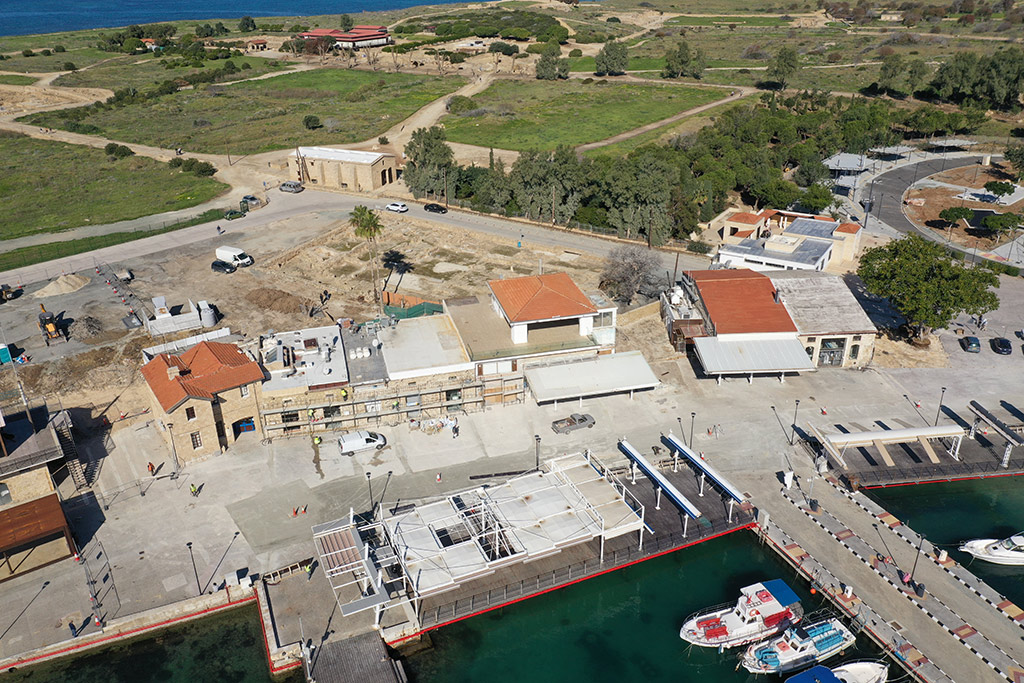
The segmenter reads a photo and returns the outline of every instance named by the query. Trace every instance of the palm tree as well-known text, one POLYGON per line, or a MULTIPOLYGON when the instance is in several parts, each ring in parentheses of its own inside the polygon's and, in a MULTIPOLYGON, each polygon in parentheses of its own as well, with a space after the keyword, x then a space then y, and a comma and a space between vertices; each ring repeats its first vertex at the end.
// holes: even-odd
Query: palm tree
POLYGON ((356 236, 366 240, 370 248, 371 254, 370 262, 371 269, 373 300, 378 310, 378 315, 383 316, 382 299, 379 287, 377 249, 376 239, 382 234, 383 228, 378 216, 366 206, 360 205, 353 208, 348 223, 354 228, 356 236))

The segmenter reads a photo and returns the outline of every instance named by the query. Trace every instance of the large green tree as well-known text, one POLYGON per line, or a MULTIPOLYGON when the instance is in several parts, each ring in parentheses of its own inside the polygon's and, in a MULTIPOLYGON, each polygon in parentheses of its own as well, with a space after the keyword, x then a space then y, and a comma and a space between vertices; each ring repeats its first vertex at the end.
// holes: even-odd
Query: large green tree
POLYGON ((373 301, 378 310, 379 315, 383 314, 378 268, 377 249, 377 240, 383 232, 383 227, 378 216, 374 212, 364 205, 356 205, 350 215, 349 224, 353 227, 356 236, 366 241, 371 253, 370 262, 371 266, 372 292, 373 301))
POLYGON ((1011 194, 1015 191, 1015 187, 1012 183, 994 180, 985 182, 984 189, 998 198, 1011 194))
POLYGON ((1016 144, 1007 146, 1004 152, 1004 157, 1012 166, 1018 177, 1024 176, 1024 145, 1016 144))
POLYGON ((604 188, 609 222, 624 237, 644 236, 649 246, 662 244, 671 230, 672 221, 667 209, 671 197, 672 183, 678 173, 665 157, 652 148, 641 148, 629 157, 616 160, 604 173, 604 188))
POLYGON ((827 187, 818 183, 809 186, 800 198, 800 204, 813 213, 818 213, 832 206, 837 201, 831 190, 827 187))
POLYGON ((446 182, 453 182, 454 156, 452 148, 447 144, 445 130, 437 125, 430 128, 420 128, 414 131, 404 151, 407 159, 403 178, 410 191, 417 197, 427 195, 435 197, 446 196, 446 182))
POLYGON ((595 74, 599 76, 610 75, 621 75, 626 72, 628 65, 628 53, 625 44, 614 41, 606 42, 595 58, 595 74))
POLYGON ((951 226, 955 225, 961 220, 970 220, 974 214, 974 210, 968 207, 960 206, 958 207, 949 207, 940 211, 939 218, 951 226))
POLYGON ((898 52, 884 57, 882 63, 877 83, 880 89, 888 93, 896 90, 898 82, 903 78, 905 71, 903 58, 898 52))
POLYGON ((943 246, 913 234, 882 246, 867 250, 861 258, 858 273, 870 293, 889 299, 915 329, 917 336, 925 336, 931 328, 945 328, 961 311, 973 315, 981 315, 996 308, 999 300, 991 289, 999 285, 997 277, 990 271, 980 268, 969 268, 954 260, 943 246))
POLYGON ((769 65, 766 74, 768 79, 778 84, 780 89, 785 89, 790 79, 800 68, 799 56, 795 49, 788 47, 783 47, 778 52, 769 65))
POLYGON ((536 78, 543 80, 551 80, 564 79, 568 78, 569 70, 569 60, 565 58, 559 58, 549 54, 543 54, 539 59, 536 66, 536 78))

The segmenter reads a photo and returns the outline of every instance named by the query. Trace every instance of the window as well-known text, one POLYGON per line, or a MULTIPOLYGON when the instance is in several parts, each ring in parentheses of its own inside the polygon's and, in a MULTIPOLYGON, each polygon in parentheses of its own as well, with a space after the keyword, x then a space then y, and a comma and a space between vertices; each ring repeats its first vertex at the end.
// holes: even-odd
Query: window
POLYGON ((12 498, 10 493, 9 488, 6 484, 0 482, 0 505, 4 505, 8 504, 12 502, 12 498))
POLYGON ((807 341, 809 342, 807 343, 812 343, 816 342, 816 337, 808 337, 807 341))
POLYGON ((196 411, 194 407, 186 407, 185 412, 186 418, 191 421, 196 419, 196 411))
POLYGON ((191 443, 194 450, 199 450, 202 446, 201 432, 194 432, 190 434, 191 443))
POLYGON ((299 418, 298 412, 287 412, 281 414, 281 419, 283 423, 289 423, 298 422, 299 418))
POLYGON ((249 387, 248 385, 242 385, 240 388, 240 393, 242 398, 244 398, 248 397, 250 392, 249 387))
POLYGON ((862 337, 861 335, 855 335, 852 337, 852 341, 861 341, 862 337))
POLYGON ((859 351, 859 344, 853 344, 850 349, 850 359, 855 361, 858 357, 859 351))

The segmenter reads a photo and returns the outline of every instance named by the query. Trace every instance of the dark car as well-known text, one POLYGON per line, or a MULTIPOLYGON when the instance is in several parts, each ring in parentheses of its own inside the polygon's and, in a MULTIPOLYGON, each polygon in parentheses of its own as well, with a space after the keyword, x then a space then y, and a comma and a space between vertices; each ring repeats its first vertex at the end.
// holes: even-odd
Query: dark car
POLYGON ((1000 355, 1012 355, 1012 344, 1007 338, 998 337, 991 340, 991 345, 994 352, 1000 355))
POLYGON ((234 272, 238 269, 233 264, 220 260, 216 260, 212 262, 211 267, 212 271, 229 274, 234 272))
POLYGON ((428 212, 440 214, 445 214, 449 211, 445 207, 439 204, 433 203, 429 203, 424 206, 424 210, 428 212))
POLYGON ((970 353, 981 353, 981 348, 980 341, 977 337, 971 336, 966 336, 961 339, 960 343, 964 351, 970 353))

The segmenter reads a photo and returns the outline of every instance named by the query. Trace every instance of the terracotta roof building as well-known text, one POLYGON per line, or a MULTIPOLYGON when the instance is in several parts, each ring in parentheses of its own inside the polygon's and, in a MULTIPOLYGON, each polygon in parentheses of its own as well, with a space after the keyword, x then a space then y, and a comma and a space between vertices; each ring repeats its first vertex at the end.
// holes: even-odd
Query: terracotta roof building
POLYGON ((592 303, 565 272, 544 275, 523 277, 506 280, 493 280, 488 283, 499 311, 510 323, 522 323, 571 318, 596 314, 596 310, 592 303))
POLYGON ((703 301, 717 335, 760 333, 795 333, 797 328, 786 309, 778 299, 776 289, 771 280, 763 274, 751 270, 737 269, 733 270, 718 270, 696 271, 689 273, 703 301))
POLYGON ((214 453, 226 447, 245 433, 256 430, 257 396, 265 376, 260 365, 232 344, 204 341, 179 355, 159 354, 142 368, 156 413, 163 415, 162 423, 178 457, 187 460, 214 453), (232 427, 230 437, 226 426, 232 427))

